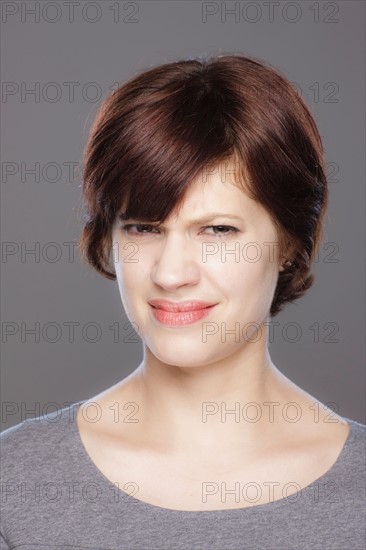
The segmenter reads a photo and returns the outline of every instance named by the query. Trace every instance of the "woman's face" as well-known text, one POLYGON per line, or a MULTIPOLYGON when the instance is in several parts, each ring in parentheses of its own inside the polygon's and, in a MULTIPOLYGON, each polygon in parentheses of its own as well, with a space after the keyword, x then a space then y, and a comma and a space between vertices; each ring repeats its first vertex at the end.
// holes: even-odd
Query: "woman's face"
POLYGON ((262 323, 267 320, 279 272, 279 249, 276 229, 267 212, 241 189, 234 185, 234 161, 220 163, 214 172, 200 176, 190 188, 179 214, 172 215, 159 228, 157 223, 139 220, 116 221, 112 229, 113 257, 121 297, 127 315, 144 343, 157 358, 164 363, 183 367, 205 365, 227 357, 244 346, 266 345, 262 323), (156 310, 148 303, 152 300, 166 300, 175 303, 185 301, 203 301, 216 306, 205 310, 206 314, 202 319, 196 314, 171 314, 156 310), (121 225, 134 224, 127 232, 121 225), (209 226, 220 226, 216 230, 209 226))

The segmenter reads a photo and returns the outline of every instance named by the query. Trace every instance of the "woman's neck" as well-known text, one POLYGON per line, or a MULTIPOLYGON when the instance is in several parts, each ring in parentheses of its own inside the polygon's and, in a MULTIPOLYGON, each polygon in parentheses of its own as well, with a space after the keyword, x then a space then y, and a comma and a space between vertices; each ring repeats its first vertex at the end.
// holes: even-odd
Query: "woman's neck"
MULTIPOLYGON (((191 455, 193 447, 196 455, 224 454, 233 453, 239 456, 254 454, 266 444, 284 424, 284 409, 292 420, 295 414, 299 414, 301 396, 305 398, 307 394, 290 381, 275 367, 266 348, 262 351, 252 347, 246 354, 242 352, 208 365, 181 367, 163 364, 147 348, 142 362, 129 378, 130 389, 129 395, 133 396, 138 408, 138 422, 130 426, 128 431, 134 439, 144 441, 146 445, 151 444, 156 451, 191 455), (298 389, 298 402, 289 409, 288 403, 293 401, 298 389)), ((124 386, 122 382, 120 395, 123 401, 124 386)))

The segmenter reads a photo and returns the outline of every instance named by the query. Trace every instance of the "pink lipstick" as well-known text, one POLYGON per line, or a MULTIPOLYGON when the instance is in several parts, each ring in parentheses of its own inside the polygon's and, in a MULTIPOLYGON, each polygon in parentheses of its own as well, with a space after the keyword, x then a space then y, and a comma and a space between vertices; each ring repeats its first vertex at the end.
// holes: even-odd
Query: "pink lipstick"
POLYGON ((202 301, 195 301, 173 302, 162 300, 152 300, 148 302, 152 308, 152 312, 155 318, 160 322, 168 326, 184 326, 192 324, 208 315, 210 311, 216 304, 202 301))

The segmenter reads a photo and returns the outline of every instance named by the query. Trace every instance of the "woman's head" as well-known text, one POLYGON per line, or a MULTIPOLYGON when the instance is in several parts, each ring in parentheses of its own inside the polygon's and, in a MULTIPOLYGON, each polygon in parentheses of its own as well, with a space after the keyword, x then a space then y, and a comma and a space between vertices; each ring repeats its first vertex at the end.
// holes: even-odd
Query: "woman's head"
MULTIPOLYGON (((80 242, 81 252, 86 261, 105 277, 116 280, 116 273, 111 264, 113 231, 121 211, 129 219, 163 223, 196 202, 199 181, 213 182, 211 177, 220 166, 236 166, 235 185, 245 198, 255 202, 257 208, 270 218, 279 247, 274 257, 278 261, 274 288, 268 312, 273 317, 288 303, 303 295, 312 283, 311 264, 321 241, 323 220, 327 204, 328 194, 321 139, 309 110, 287 79, 261 61, 235 54, 171 62, 148 70, 134 77, 108 97, 102 105, 93 124, 85 151, 83 174, 83 194, 86 219, 80 242), (195 189, 194 202, 188 202, 195 189)), ((182 217, 181 229, 189 219, 197 217, 193 211, 182 217)), ((213 180, 216 186, 221 181, 227 198, 229 188, 221 178, 213 180)), ((170 300, 187 299, 176 294, 170 300)), ((198 294, 193 291, 187 293, 189 298, 198 294)))

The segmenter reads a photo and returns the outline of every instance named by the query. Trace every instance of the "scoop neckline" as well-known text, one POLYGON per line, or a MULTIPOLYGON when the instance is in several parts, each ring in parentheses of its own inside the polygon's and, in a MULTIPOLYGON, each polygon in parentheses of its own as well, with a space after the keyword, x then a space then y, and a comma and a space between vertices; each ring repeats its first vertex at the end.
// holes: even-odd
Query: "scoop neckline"
MULTIPOLYGON (((270 502, 257 505, 238 508, 209 510, 181 510, 155 505, 142 500, 128 494, 106 477, 93 461, 86 449, 82 440, 76 418, 77 412, 81 405, 89 400, 87 399, 73 403, 69 408, 74 410, 72 428, 77 444, 77 448, 80 458, 87 461, 89 468, 93 470, 96 477, 98 477, 103 484, 108 486, 109 490, 118 488, 118 494, 121 494, 124 502, 130 501, 143 508, 158 511, 162 513, 176 513, 188 515, 201 514, 211 515, 240 514, 247 514, 258 511, 259 513, 263 510, 276 507, 286 506, 297 493, 270 502)), ((297 491, 302 495, 306 494, 313 489, 313 487, 321 482, 323 483, 330 478, 343 460, 350 445, 354 437, 357 421, 344 417, 340 417, 348 423, 349 429, 347 437, 336 459, 327 471, 309 484, 297 491)))

